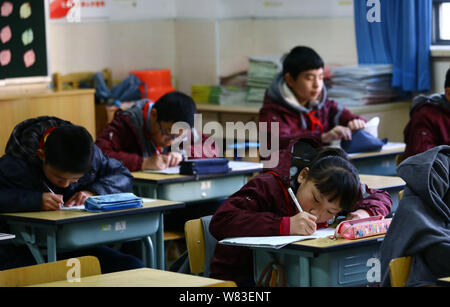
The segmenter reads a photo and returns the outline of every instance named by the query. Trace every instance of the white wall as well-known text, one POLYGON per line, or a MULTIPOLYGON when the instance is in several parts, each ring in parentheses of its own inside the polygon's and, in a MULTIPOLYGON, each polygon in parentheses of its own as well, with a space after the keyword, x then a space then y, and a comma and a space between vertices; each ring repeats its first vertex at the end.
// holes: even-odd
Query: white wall
POLYGON ((109 18, 100 20, 81 20, 81 23, 49 22, 49 40, 52 72, 66 73, 80 71, 97 71, 107 67, 111 68, 115 79, 125 78, 132 69, 169 68, 176 77, 178 89, 189 93, 192 83, 202 83, 215 84, 220 76, 224 76, 247 68, 249 55, 287 52, 295 45, 307 45, 317 50, 328 64, 355 64, 357 60, 354 33, 352 1, 334 0, 183 0, 108 0, 108 12, 109 18))

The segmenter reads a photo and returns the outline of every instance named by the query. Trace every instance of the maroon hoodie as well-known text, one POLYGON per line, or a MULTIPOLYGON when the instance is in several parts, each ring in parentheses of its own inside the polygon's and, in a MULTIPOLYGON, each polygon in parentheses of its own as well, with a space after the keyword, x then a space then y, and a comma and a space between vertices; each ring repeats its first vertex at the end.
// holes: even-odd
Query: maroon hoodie
MULTIPOLYGON (((365 121, 367 120, 363 117, 352 114, 348 109, 327 98, 327 93, 325 85, 322 91, 321 100, 316 102, 311 108, 300 106, 294 106, 286 101, 281 89, 284 81, 283 75, 281 73, 276 76, 265 94, 263 105, 259 113, 259 122, 279 122, 280 148, 286 148, 292 138, 301 135, 306 137, 310 136, 315 137, 320 143, 322 133, 326 133, 337 125, 346 126, 351 120, 359 118, 365 121)), ((267 125, 270 133, 270 124, 267 125)))
POLYGON ((406 146, 404 156, 406 158, 413 155, 424 152, 431 148, 441 145, 450 145, 450 103, 443 94, 436 94, 428 97, 421 95, 415 98, 410 113, 410 120, 404 130, 404 139, 406 146))

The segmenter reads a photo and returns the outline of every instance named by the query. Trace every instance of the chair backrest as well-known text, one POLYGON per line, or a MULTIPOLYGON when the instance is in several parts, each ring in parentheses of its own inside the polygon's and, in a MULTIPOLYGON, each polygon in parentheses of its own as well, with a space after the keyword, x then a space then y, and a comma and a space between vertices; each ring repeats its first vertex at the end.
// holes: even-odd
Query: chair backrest
MULTIPOLYGON (((6 270, 0 272, 0 286, 7 287, 17 287, 28 286, 43 283, 65 280, 73 275, 68 271, 75 267, 71 262, 67 262, 71 259, 67 259, 54 262, 40 264, 29 266, 6 270)), ((80 278, 88 276, 97 275, 101 274, 100 264, 98 258, 93 256, 85 256, 77 258, 80 263, 80 278)))
POLYGON ((403 257, 392 259, 389 264, 389 268, 391 285, 393 287, 404 287, 404 286, 408 279, 410 273, 412 257, 408 256, 409 257, 403 257))
POLYGON ((191 273, 200 274, 201 272, 205 276, 209 276, 209 265, 214 252, 217 241, 213 238, 209 232, 209 223, 212 216, 206 216, 201 218, 190 220, 185 223, 185 235, 188 255, 191 273))
MULTIPOLYGON (((85 81, 91 83, 95 72, 79 72, 77 73, 73 73, 62 75, 59 73, 53 73, 53 79, 56 91, 60 91, 64 90, 65 86, 69 85, 73 89, 79 88, 80 82, 85 81)), ((112 73, 110 69, 107 68, 103 70, 104 80, 109 88, 112 88, 113 83, 112 80, 112 73)))
POLYGON ((396 165, 399 165, 405 158, 403 154, 400 154, 396 155, 395 160, 396 158, 396 165))

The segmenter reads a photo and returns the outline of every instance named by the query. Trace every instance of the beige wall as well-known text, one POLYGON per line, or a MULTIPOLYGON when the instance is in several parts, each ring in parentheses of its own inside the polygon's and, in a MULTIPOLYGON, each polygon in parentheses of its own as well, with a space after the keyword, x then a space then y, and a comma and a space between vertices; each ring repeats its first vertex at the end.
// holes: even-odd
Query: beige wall
POLYGON ((300 44, 312 46, 321 54, 327 63, 356 64, 356 51, 352 18, 263 19, 243 18, 217 20, 184 19, 151 20, 147 21, 70 24, 51 23, 49 27, 49 49, 51 61, 51 71, 65 73, 81 71, 98 71, 106 67, 112 68, 114 79, 124 79, 130 70, 154 68, 170 68, 175 76, 179 90, 189 92, 193 83, 216 84, 219 76, 228 75, 248 68, 248 56, 273 53, 285 53, 294 46, 300 44))
MULTIPOLYGON (((309 18, 269 18, 189 19, 171 18, 158 20, 122 21, 73 24, 63 23, 49 23, 49 47, 51 71, 65 73, 81 71, 99 71, 106 67, 112 68, 113 79, 124 79, 132 69, 169 68, 175 77, 177 88, 189 94, 193 83, 216 84, 220 76, 225 76, 248 68, 248 56, 286 52, 296 45, 307 45, 317 50, 327 64, 353 65, 357 63, 357 57, 353 17, 311 17, 309 18)), ((430 92, 442 92, 445 72, 450 66, 450 53, 433 52, 431 62, 432 83, 430 92)))

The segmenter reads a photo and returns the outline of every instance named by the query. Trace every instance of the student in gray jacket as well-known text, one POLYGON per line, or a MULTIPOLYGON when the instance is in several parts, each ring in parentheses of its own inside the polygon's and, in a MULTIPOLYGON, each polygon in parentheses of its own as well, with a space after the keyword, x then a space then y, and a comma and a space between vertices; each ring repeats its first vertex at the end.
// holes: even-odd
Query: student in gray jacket
POLYGON ((400 257, 411 256, 412 260, 411 269, 406 286, 413 286, 434 285, 438 278, 450 276, 450 191, 449 186, 450 146, 442 145, 411 157, 403 161, 397 168, 397 174, 407 182, 404 194, 381 247, 381 264, 382 286, 390 286, 389 263, 392 259, 400 257))

